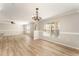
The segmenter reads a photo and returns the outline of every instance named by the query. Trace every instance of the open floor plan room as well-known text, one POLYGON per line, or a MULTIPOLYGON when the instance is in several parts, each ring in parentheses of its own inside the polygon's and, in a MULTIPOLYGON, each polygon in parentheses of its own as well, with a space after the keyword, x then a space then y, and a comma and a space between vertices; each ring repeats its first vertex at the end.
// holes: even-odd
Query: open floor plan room
POLYGON ((79 25, 78 27, 79 23, 79 3, 0 3, 0 56, 79 56, 79 25))

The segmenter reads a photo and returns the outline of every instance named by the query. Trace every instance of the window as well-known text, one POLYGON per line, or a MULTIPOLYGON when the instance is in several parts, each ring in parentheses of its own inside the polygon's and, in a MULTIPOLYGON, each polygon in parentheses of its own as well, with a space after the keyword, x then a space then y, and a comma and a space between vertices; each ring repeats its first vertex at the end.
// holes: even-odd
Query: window
POLYGON ((51 22, 53 23, 48 23, 44 25, 44 33, 42 33, 49 36, 50 35, 59 35, 58 23, 56 22, 51 22))
POLYGON ((29 33, 30 33, 30 24, 27 24, 26 28, 26 32, 29 33))

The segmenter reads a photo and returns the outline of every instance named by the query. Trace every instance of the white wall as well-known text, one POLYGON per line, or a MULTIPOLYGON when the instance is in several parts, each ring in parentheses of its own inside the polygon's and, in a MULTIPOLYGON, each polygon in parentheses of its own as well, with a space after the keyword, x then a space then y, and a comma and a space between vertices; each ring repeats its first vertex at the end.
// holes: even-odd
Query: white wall
POLYGON ((74 14, 63 17, 59 19, 60 21, 60 28, 59 26, 60 30, 60 39, 59 39, 61 43, 63 43, 69 46, 74 47, 79 49, 79 43, 78 45, 79 41, 79 13, 75 13, 77 14, 74 14))
POLYGON ((60 18, 59 20, 58 18, 60 25, 60 31, 63 32, 74 32, 79 33, 79 25, 78 27, 79 23, 79 14, 75 13, 77 14, 74 14, 60 18))
POLYGON ((21 34, 23 31, 22 25, 14 24, 8 24, 0 23, 0 34, 3 33, 5 34, 3 35, 14 35, 21 34))
MULTIPOLYGON (((68 15, 57 19, 55 19, 59 21, 59 24, 60 34, 58 38, 49 37, 51 36, 45 38, 45 37, 44 35, 43 38, 44 38, 47 40, 53 42, 51 41, 56 42, 70 47, 77 48, 79 49, 79 13, 75 13, 70 15, 68 15)), ((53 21, 53 20, 52 19, 52 21, 53 21)))

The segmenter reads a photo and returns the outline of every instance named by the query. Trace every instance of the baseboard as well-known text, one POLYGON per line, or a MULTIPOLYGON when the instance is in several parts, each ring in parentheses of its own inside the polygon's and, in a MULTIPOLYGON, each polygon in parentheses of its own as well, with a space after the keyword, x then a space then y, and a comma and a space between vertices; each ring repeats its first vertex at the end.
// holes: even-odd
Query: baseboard
POLYGON ((46 40, 44 39, 42 39, 42 40, 52 43, 63 46, 68 48, 71 49, 79 51, 79 48, 75 48, 64 44, 58 42, 46 40))

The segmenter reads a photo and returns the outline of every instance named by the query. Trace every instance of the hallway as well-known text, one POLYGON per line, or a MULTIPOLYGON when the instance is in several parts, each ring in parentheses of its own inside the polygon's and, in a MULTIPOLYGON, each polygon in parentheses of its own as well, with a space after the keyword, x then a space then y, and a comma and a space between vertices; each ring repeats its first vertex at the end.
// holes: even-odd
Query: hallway
POLYGON ((19 35, 15 36, 5 36, 1 38, 3 39, 0 39, 0 55, 3 56, 8 56, 6 55, 11 56, 74 56, 72 55, 78 56, 79 54, 79 50, 74 49, 67 47, 65 47, 65 46, 54 43, 49 42, 41 39, 33 40, 29 39, 31 38, 27 36, 27 37, 22 35, 19 35))

